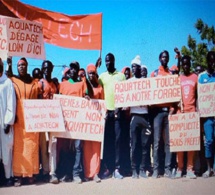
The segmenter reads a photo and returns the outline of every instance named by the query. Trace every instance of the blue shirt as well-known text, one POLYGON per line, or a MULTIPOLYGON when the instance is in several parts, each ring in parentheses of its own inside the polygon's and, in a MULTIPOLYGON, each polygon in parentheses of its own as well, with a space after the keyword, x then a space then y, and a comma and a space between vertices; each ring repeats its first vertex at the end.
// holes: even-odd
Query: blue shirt
POLYGON ((200 75, 199 73, 198 82, 202 84, 207 83, 215 82, 215 72, 212 74, 210 74, 206 71, 202 72, 200 75))

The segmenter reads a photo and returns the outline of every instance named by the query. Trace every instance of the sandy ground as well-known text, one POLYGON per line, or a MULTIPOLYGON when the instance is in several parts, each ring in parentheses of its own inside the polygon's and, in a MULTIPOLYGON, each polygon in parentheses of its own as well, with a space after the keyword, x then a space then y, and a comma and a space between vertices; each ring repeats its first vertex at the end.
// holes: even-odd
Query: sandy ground
POLYGON ((82 194, 91 195, 95 194, 104 195, 102 194, 125 195, 153 194, 160 195, 158 194, 172 195, 176 195, 180 194, 189 195, 196 194, 203 195, 208 194, 215 195, 215 177, 205 179, 201 177, 193 180, 184 178, 178 179, 172 179, 164 178, 154 179, 150 178, 146 179, 132 179, 130 176, 121 180, 112 178, 104 180, 100 183, 93 182, 95 181, 85 182, 81 184, 76 184, 72 182, 56 184, 48 184, 24 185, 20 187, 11 187, 7 188, 3 187, 0 188, 0 195, 8 195, 12 194, 16 195, 23 194, 21 195, 30 194, 32 195, 37 194, 43 195, 46 194, 50 195, 61 194, 82 194))

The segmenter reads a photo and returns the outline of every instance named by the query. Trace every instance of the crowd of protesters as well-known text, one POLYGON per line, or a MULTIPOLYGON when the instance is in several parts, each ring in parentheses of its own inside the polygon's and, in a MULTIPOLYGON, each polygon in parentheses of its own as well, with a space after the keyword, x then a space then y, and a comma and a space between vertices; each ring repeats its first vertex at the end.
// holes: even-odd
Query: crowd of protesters
POLYGON ((98 76, 97 68, 101 66, 102 61, 100 57, 95 64, 89 64, 86 69, 80 67, 78 61, 73 61, 64 70, 61 82, 51 76, 54 66, 50 60, 43 61, 41 67, 33 70, 32 75, 28 74, 28 61, 22 57, 17 63, 18 75, 14 75, 12 69, 12 58, 7 59, 8 68, 5 72, 3 63, 0 59, 0 136, 1 186, 20 186, 24 184, 32 184, 36 182, 49 182, 55 184, 72 181, 79 184, 85 181, 93 180, 98 183, 103 179, 112 177, 118 179, 125 177, 131 177, 135 179, 151 177, 155 179, 163 176, 169 178, 180 178, 184 176, 193 180, 199 176, 207 178, 215 174, 214 142, 215 130, 214 117, 204 118, 201 122, 202 131, 201 136, 202 143, 204 138, 204 144, 199 151, 180 152, 174 153, 170 152, 169 125, 168 116, 172 114, 198 111, 197 98, 197 83, 204 83, 215 82, 215 52, 211 51, 206 55, 207 67, 205 71, 199 64, 192 73, 191 68, 191 58, 187 56, 181 56, 180 52, 176 49, 178 64, 168 68, 169 56, 168 50, 162 51, 159 55, 160 67, 151 73, 151 77, 164 76, 178 74, 181 81, 182 99, 181 103, 169 103, 147 106, 141 106, 115 108, 114 101, 114 83, 129 79, 133 80, 147 78, 148 74, 147 66, 141 63, 141 59, 138 55, 131 61, 130 66, 124 67, 122 71, 117 71, 115 64, 115 56, 111 53, 106 54, 105 61, 107 71, 98 76), (27 99, 52 99, 54 94, 60 94, 80 97, 88 99, 104 99, 107 109, 104 128, 104 143, 103 148, 100 142, 49 137, 49 133, 45 132, 26 132, 24 122, 22 100, 27 99), (101 147, 103 151, 103 159, 100 161, 101 147))

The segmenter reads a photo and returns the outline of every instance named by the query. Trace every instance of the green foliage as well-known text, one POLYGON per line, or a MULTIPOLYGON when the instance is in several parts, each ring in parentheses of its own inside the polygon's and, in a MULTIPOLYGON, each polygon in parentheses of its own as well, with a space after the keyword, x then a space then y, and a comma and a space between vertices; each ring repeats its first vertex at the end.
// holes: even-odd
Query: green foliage
POLYGON ((181 50, 182 55, 188 55, 191 57, 192 61, 192 68, 194 69, 197 65, 201 65, 205 68, 207 67, 206 60, 206 56, 208 52, 212 50, 215 51, 215 31, 214 26, 209 27, 208 25, 204 23, 201 19, 198 19, 194 26, 197 30, 197 31, 200 36, 201 41, 198 44, 196 41, 191 35, 188 35, 188 37, 187 46, 189 47, 183 46, 181 50))

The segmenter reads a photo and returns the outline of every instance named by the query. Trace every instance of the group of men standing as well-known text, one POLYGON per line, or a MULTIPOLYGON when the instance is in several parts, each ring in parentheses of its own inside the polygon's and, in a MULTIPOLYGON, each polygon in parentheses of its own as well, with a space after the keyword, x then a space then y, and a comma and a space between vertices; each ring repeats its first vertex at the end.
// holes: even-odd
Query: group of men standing
MULTIPOLYGON (((70 63, 69 69, 65 72, 65 80, 58 85, 52 80, 53 63, 47 60, 42 63, 42 77, 37 79, 32 79, 27 73, 27 62, 25 58, 20 59, 17 65, 18 69, 18 76, 14 76, 10 70, 8 73, 9 78, 4 74, 2 61, 0 59, 0 122, 0 157, 4 166, 6 183, 9 187, 13 182, 15 186, 20 186, 23 182, 23 178, 28 177, 28 182, 33 184, 34 180, 33 175, 39 174, 39 167, 37 162, 30 162, 33 160, 37 161, 34 155, 39 155, 39 147, 41 152, 42 177, 54 184, 71 179, 67 176, 72 174, 72 180, 78 183, 82 183, 81 173, 85 171, 85 177, 92 179, 97 182, 112 177, 119 179, 130 174, 135 179, 140 178, 148 178, 147 170, 149 171, 153 178, 159 178, 162 173, 161 161, 164 160, 164 177, 173 178, 172 171, 172 167, 178 167, 174 178, 181 178, 184 164, 183 152, 178 152, 177 157, 170 152, 169 127, 168 115, 179 113, 193 112, 197 111, 197 83, 202 83, 215 82, 215 52, 209 52, 207 56, 208 69, 198 76, 190 71, 191 67, 191 58, 188 56, 179 57, 178 70, 182 67, 182 72, 179 76, 181 81, 182 99, 181 103, 170 103, 148 106, 138 106, 127 108, 115 108, 114 97, 114 83, 123 81, 127 79, 134 80, 147 77, 147 67, 141 64, 140 56, 136 56, 131 62, 131 68, 127 67, 121 72, 117 71, 115 67, 115 58, 112 53, 108 53, 105 58, 105 62, 107 70, 98 77, 96 68, 101 65, 101 57, 97 61, 96 66, 91 64, 87 66, 88 79, 82 80, 77 76, 80 69, 79 63, 75 61, 70 63), (106 113, 104 135, 104 152, 100 168, 100 144, 87 142, 82 145, 82 141, 62 138, 54 138, 50 140, 48 133, 31 134, 25 133, 23 114, 21 106, 22 99, 52 99, 53 95, 59 93, 63 95, 76 96, 88 99, 92 98, 103 99, 105 100, 107 111, 106 113), (64 169, 68 171, 60 179, 57 173, 59 162, 63 163, 64 169), (151 144, 153 147, 153 172, 151 169, 152 163, 150 158, 151 144), (71 166, 69 159, 73 154, 73 166, 71 166), (50 155, 48 152, 47 140, 50 142, 50 155), (82 169, 82 152, 83 150, 84 166, 82 169), (29 139, 31 144, 35 144, 35 147, 29 147, 29 139), (11 180, 14 175, 16 180, 11 180), (27 86, 31 86, 28 91, 27 86), (161 155, 162 151, 166 155, 161 155)), ((205 156, 207 163, 207 170, 203 173, 203 177, 209 177, 213 175, 213 169, 212 164, 214 156, 214 117, 208 117, 203 122, 205 137, 205 156)), ((151 77, 164 76, 172 75, 173 71, 168 68, 169 54, 166 50, 159 54, 159 60, 161 64, 158 69, 151 73, 151 77)), ((196 178, 194 171, 194 152, 192 151, 187 154, 187 164, 186 177, 192 179, 196 178)))

